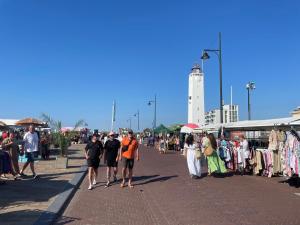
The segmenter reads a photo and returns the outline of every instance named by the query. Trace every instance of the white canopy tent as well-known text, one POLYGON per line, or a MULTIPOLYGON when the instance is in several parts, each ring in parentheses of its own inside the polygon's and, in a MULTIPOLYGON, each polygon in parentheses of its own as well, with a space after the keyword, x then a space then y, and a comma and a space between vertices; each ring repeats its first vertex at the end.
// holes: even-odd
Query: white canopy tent
POLYGON ((235 122, 231 123, 221 124, 217 124, 207 125, 201 128, 195 129, 195 132, 210 131, 216 131, 220 129, 221 128, 228 130, 270 130, 274 128, 275 127, 293 127, 291 126, 298 127, 299 127, 300 130, 300 119, 296 119, 293 117, 288 117, 286 118, 271 119, 265 120, 248 120, 235 122))
POLYGON ((186 126, 183 126, 180 131, 180 133, 185 133, 189 134, 193 132, 195 130, 191 128, 186 126))
POLYGON ((4 122, 7 126, 16 126, 16 122, 20 120, 18 119, 0 119, 0 121, 4 122))

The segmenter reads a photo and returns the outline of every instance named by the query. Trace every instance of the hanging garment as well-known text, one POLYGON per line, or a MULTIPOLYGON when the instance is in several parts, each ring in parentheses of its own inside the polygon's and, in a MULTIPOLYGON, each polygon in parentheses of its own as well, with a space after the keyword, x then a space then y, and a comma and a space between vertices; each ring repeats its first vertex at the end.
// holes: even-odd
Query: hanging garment
POLYGON ((279 148, 280 164, 280 174, 281 172, 284 176, 285 166, 285 155, 284 142, 279 142, 279 148))
POLYGON ((298 153, 297 147, 299 143, 297 139, 291 132, 287 132, 287 138, 284 149, 285 153, 285 169, 284 174, 291 177, 292 176, 296 173, 297 174, 299 170, 299 166, 298 153))
POLYGON ((258 150, 256 151, 255 152, 255 161, 254 174, 257 175, 258 175, 263 168, 262 163, 262 152, 258 150))
POLYGON ((269 136, 269 144, 268 149, 273 150, 277 150, 278 148, 278 139, 277 132, 274 130, 272 130, 269 136))
POLYGON ((280 150, 274 150, 272 154, 273 156, 273 175, 278 174, 280 171, 281 173, 281 157, 279 151, 280 150))

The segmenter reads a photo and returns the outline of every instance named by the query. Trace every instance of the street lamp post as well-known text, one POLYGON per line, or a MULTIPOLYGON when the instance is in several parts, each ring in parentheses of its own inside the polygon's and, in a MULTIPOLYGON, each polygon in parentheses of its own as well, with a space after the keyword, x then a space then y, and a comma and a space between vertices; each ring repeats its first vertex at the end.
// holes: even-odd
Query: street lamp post
POLYGON ((206 60, 210 58, 210 55, 209 57, 208 52, 213 52, 218 56, 219 62, 219 73, 220 91, 220 122, 223 123, 223 94, 222 77, 222 54, 221 37, 221 32, 219 32, 219 48, 217 49, 204 49, 203 52, 201 59, 204 60, 206 60))
POLYGON ((157 98, 155 93, 155 97, 154 100, 150 100, 148 103, 148 104, 150 107, 153 103, 154 105, 154 113, 153 128, 153 133, 154 135, 154 130, 156 127, 156 122, 157 108, 157 98))
POLYGON ((140 129, 140 114, 138 109, 137 113, 134 114, 134 117, 137 117, 138 127, 138 132, 140 129))
POLYGON ((131 125, 132 121, 131 117, 126 121, 129 122, 130 127, 129 127, 131 130, 132 126, 131 125))
POLYGON ((251 120, 251 110, 250 95, 250 91, 254 90, 256 87, 255 88, 255 83, 253 82, 248 82, 246 86, 246 87, 248 94, 248 120, 251 120))

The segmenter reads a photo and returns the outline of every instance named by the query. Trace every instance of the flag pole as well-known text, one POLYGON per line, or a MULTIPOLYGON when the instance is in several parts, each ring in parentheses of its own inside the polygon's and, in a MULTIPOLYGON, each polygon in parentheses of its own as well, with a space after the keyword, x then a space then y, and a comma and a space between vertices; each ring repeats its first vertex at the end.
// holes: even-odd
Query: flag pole
POLYGON ((114 131, 115 115, 116 115, 116 103, 114 99, 112 109, 112 116, 111 127, 111 131, 114 131))

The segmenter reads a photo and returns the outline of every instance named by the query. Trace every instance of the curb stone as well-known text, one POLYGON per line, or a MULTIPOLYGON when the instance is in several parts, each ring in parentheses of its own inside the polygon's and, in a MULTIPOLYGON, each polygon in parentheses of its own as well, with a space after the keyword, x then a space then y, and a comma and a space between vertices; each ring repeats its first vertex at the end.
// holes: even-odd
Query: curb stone
POLYGON ((87 171, 87 165, 83 165, 73 179, 68 183, 64 189, 64 191, 59 194, 54 201, 47 209, 47 210, 43 212, 37 220, 32 224, 35 225, 51 225, 63 211, 73 196, 76 191, 77 188, 79 187, 85 176, 87 171))

